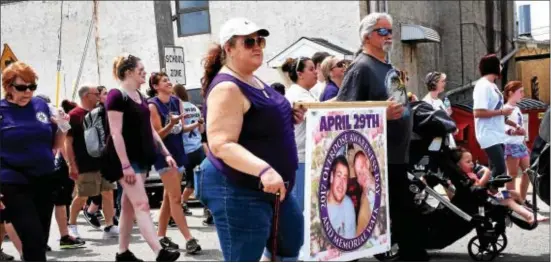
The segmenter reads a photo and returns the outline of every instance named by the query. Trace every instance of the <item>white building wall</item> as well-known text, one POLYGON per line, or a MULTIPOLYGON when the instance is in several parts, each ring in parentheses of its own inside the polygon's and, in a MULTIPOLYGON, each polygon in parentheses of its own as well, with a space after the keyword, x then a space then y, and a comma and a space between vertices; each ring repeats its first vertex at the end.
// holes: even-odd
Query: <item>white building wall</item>
MULTIPOLYGON (((176 21, 174 26, 175 45, 184 47, 186 66, 186 81, 188 88, 198 86, 203 72, 201 61, 212 41, 218 42, 218 33, 224 22, 233 17, 246 17, 260 26, 269 30, 271 34, 267 39, 267 45, 264 55, 264 64, 256 73, 260 78, 269 84, 276 81, 284 83, 276 70, 267 67, 267 61, 273 57, 303 36, 310 37, 323 38, 334 44, 344 47, 352 51, 356 51, 360 43, 358 29, 360 18, 359 1, 209 1, 211 27, 211 34, 182 37, 178 37, 176 21)), ((172 10, 175 15, 175 2, 172 0, 172 10)))
MULTIPOLYGON (((80 84, 86 83, 101 84, 111 88, 118 86, 112 75, 112 68, 114 57, 124 52, 128 52, 141 58, 148 72, 159 69, 158 49, 157 44, 153 1, 99 1, 97 34, 98 52, 96 56, 96 35, 94 31, 91 37, 82 72, 80 84)), ((39 76, 37 93, 49 95, 54 101, 55 95, 57 62, 59 41, 58 36, 60 23, 61 1, 26 1, 1 5, 1 29, 2 43, 7 43, 12 49, 18 59, 31 65, 37 72, 39 76)), ((62 61, 62 76, 60 88, 60 99, 71 97, 73 84, 76 80, 93 12, 93 1, 63 1, 63 25, 61 57, 62 61)), ((146 89, 147 83, 141 89, 146 89)))

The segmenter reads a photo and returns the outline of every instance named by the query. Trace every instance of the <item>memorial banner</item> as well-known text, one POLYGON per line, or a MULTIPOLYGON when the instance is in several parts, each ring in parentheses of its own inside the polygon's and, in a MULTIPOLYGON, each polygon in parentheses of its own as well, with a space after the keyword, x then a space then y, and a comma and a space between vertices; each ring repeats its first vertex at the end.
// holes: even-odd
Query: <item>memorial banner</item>
POLYGON ((323 107, 321 103, 314 107, 309 107, 306 115, 307 131, 306 139, 305 228, 305 240, 300 259, 307 261, 349 261, 389 251, 391 242, 390 236, 388 198, 386 136, 386 108, 379 103, 369 107, 369 102, 357 103, 355 107, 343 108, 332 106, 323 107))

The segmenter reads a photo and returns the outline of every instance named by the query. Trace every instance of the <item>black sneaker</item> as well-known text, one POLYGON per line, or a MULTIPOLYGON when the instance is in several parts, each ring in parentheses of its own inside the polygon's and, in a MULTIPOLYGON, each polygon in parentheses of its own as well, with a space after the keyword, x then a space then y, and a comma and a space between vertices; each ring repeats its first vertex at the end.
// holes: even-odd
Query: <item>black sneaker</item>
POLYGON ((177 227, 177 225, 173 219, 172 217, 171 217, 168 223, 168 226, 173 228, 176 227, 177 227))
POLYGON ((4 253, 2 249, 0 249, 0 262, 11 261, 15 260, 14 259, 14 257, 8 254, 4 253))
POLYGON ((191 211, 188 207, 187 204, 183 203, 182 206, 183 211, 186 216, 191 216, 193 215, 191 211))
POLYGON ((52 248, 48 245, 46 245, 46 252, 51 252, 52 250, 52 248))
POLYGON ((116 262, 142 262, 144 261, 136 257, 133 253, 128 250, 123 253, 119 254, 118 252, 116 255, 116 262))
POLYGON ((85 219, 89 225, 96 229, 100 229, 101 228, 101 224, 99 220, 95 214, 91 214, 87 212, 87 211, 83 209, 83 214, 85 219))
POLYGON ((100 210, 97 210, 95 214, 94 214, 98 219, 99 220, 103 220, 104 218, 104 217, 100 210))
POLYGON ((171 239, 167 237, 164 237, 159 240, 159 241, 162 247, 162 248, 166 248, 174 250, 178 250, 179 249, 179 245, 171 241, 171 239))
POLYGON ((82 240, 77 238, 72 237, 68 235, 66 235, 60 239, 60 249, 73 249, 82 247, 85 245, 85 241, 82 240))
POLYGON ((159 251, 159 253, 156 259, 157 262, 172 262, 176 261, 179 257, 181 252, 169 250, 165 248, 164 248, 159 251))
POLYGON ((198 242, 198 240, 194 238, 193 238, 186 242, 186 253, 189 254, 195 254, 201 251, 202 249, 198 242))
POLYGON ((214 220, 212 215, 209 216, 204 220, 202 222, 204 226, 210 226, 214 225, 214 220))

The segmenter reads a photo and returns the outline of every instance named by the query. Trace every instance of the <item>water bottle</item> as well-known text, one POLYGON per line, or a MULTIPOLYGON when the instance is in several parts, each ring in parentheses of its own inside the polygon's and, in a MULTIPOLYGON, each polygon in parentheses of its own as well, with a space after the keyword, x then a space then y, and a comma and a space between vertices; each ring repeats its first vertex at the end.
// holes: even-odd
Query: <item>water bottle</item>
POLYGON ((50 104, 48 105, 52 116, 55 120, 57 123, 58 128, 64 133, 71 129, 68 118, 64 118, 65 113, 61 110, 50 104))
POLYGON ((447 98, 449 97, 445 97, 443 102, 445 107, 447 108, 445 109, 449 109, 451 107, 451 103, 449 99, 447 98))

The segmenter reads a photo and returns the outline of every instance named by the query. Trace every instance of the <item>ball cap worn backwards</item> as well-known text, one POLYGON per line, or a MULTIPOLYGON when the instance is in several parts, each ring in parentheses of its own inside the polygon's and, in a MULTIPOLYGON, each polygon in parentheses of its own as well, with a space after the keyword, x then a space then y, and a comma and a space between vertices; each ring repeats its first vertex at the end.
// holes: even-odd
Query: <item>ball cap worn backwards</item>
POLYGON ((252 34, 258 32, 259 35, 264 37, 269 36, 269 31, 263 28, 258 27, 255 23, 245 18, 234 18, 229 20, 221 27, 220 34, 220 44, 222 46, 234 36, 244 36, 252 34))

